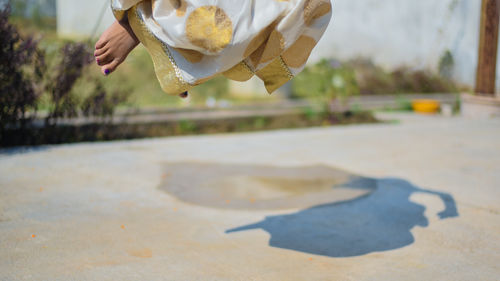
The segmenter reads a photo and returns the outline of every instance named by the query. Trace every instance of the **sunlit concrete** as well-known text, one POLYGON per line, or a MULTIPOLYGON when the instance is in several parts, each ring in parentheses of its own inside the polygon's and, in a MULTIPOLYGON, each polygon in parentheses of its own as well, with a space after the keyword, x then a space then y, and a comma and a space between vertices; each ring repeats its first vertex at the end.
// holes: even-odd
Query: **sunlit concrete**
POLYGON ((498 263, 500 259, 500 119, 474 120, 400 114, 381 114, 382 118, 393 121, 383 124, 316 128, 242 134, 228 134, 51 146, 29 149, 4 150, 0 154, 0 280, 496 280, 500 274, 498 263), (331 193, 329 186, 340 189, 331 193), (196 197, 196 190, 205 195, 196 197))

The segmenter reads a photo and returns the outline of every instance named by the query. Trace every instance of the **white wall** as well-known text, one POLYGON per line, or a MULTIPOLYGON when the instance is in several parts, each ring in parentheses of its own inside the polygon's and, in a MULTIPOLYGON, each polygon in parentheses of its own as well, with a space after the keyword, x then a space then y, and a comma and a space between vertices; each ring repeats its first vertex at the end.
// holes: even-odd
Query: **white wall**
MULTIPOLYGON (((324 36, 312 53, 310 62, 314 62, 323 57, 344 60, 359 57, 373 58, 374 62, 390 69, 403 65, 418 68, 424 68, 436 71, 440 58, 446 50, 450 50, 455 61, 454 78, 463 83, 472 86, 475 79, 481 0, 333 0, 333 18, 324 36)), ((58 20, 58 33, 64 36, 90 35, 98 20, 102 8, 106 7, 106 12, 98 28, 97 35, 113 22, 113 17, 109 8, 109 0, 57 0, 58 20)), ((496 78, 500 82, 500 67, 496 78)), ((251 84, 248 88, 255 89, 251 84)), ((239 91, 242 85, 238 84, 239 91)))
POLYGON ((110 0, 57 0, 57 30, 59 35, 65 37, 80 37, 99 36, 114 20, 110 7, 110 0))
POLYGON ((322 57, 334 57, 342 60, 358 57, 366 57, 371 58, 378 64, 390 69, 403 65, 437 71, 440 58, 446 50, 450 50, 455 61, 454 78, 461 82, 473 86, 475 77, 479 31, 481 0, 336 0, 333 4, 334 15, 324 37, 315 49, 310 61, 315 61, 322 57))

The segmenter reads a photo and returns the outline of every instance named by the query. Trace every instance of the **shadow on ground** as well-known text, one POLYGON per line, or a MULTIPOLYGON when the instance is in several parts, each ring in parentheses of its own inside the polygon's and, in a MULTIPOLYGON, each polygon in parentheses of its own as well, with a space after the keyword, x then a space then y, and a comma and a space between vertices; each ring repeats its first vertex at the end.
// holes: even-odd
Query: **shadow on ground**
POLYGON ((347 257, 400 248, 411 244, 415 241, 411 231, 414 226, 427 227, 428 221, 424 214, 425 207, 410 201, 410 196, 415 193, 425 193, 437 196, 443 201, 445 208, 438 216, 442 219, 459 216, 453 197, 448 194, 420 188, 405 180, 393 178, 377 179, 354 174, 334 167, 323 165, 285 167, 263 165, 183 162, 165 164, 162 178, 159 188, 183 201, 212 208, 256 210, 303 209, 291 214, 268 216, 263 221, 227 230, 226 233, 262 229, 270 234, 270 246, 332 257, 347 257))
MULTIPOLYGON (((404 180, 392 178, 376 179, 376 190, 368 195, 357 199, 329 204, 323 204, 308 208, 292 214, 270 216, 259 222, 227 230, 226 233, 231 233, 256 229, 263 229, 271 235, 269 246, 332 257, 349 257, 362 255, 375 252, 397 249, 411 244, 415 241, 410 229, 416 226, 427 227, 428 221, 424 215, 425 207, 410 201, 410 196, 415 193, 425 193, 437 196, 444 202, 445 209, 437 215, 442 219, 458 216, 456 205, 452 196, 448 194, 419 188, 404 180)), ((357 183, 350 186, 362 186, 367 181, 357 183)))
POLYGON ((35 152, 46 151, 51 149, 50 146, 17 146, 19 147, 7 148, 1 148, 0 146, 0 156, 3 155, 8 155, 6 156, 21 154, 31 153, 35 152))

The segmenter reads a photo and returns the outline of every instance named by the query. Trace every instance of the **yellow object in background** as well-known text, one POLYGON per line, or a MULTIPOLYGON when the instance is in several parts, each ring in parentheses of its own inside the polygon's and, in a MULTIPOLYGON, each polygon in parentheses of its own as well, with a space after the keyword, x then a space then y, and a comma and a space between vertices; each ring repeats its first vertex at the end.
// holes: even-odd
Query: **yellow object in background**
POLYGON ((425 99, 417 99, 412 101, 412 107, 414 111, 415 112, 423 114, 434 114, 438 112, 440 108, 440 102, 435 100, 425 99))

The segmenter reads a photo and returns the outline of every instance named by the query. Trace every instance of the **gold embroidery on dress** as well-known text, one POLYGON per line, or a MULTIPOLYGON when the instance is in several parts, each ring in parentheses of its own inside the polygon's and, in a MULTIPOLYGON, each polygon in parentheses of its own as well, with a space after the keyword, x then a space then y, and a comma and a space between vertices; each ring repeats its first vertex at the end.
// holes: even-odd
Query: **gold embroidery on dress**
POLYGON ((256 72, 257 76, 264 81, 265 87, 269 94, 270 94, 280 87, 293 78, 293 75, 280 56, 279 56, 270 63, 260 70, 256 72))
POLYGON ((135 34, 151 55, 155 67, 155 71, 163 91, 172 95, 177 95, 189 90, 192 86, 184 80, 170 52, 169 47, 155 36, 146 26, 144 20, 138 10, 138 5, 144 5, 144 3, 140 3, 130 9, 129 18, 129 23, 135 34))
POLYGON ((214 6, 203 6, 196 9, 192 12, 189 15, 186 22, 186 36, 193 45, 200 47, 211 53, 217 53, 223 50, 231 42, 233 29, 231 20, 221 8, 214 6))
POLYGON ((192 63, 197 63, 201 61, 203 59, 204 55, 201 53, 197 51, 189 49, 177 48, 172 48, 179 53, 188 61, 192 63))
POLYGON ((254 73, 245 62, 246 61, 241 61, 241 62, 230 69, 224 72, 223 73, 224 76, 232 80, 243 82, 248 80, 254 76, 254 73))

